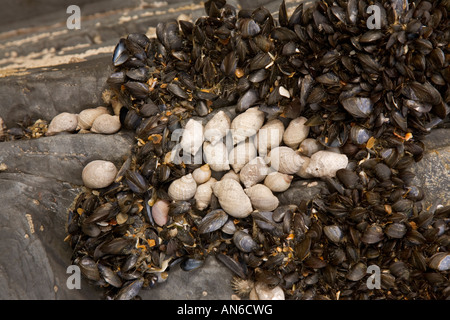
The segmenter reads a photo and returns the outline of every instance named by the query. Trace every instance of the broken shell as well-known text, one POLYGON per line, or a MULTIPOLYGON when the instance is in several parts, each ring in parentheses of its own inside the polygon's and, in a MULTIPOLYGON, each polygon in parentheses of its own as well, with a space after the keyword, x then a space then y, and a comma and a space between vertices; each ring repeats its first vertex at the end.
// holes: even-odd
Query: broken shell
POLYGON ((59 114, 52 119, 48 127, 48 129, 46 135, 48 136, 56 134, 63 132, 72 132, 76 130, 78 121, 77 116, 78 115, 66 112, 62 112, 64 113, 59 114))
POLYGON ((273 149, 269 152, 268 157, 270 160, 270 164, 271 168, 282 173, 289 174, 293 174, 299 171, 302 166, 304 162, 301 156, 296 153, 295 151, 288 147, 284 146, 278 147, 273 149))
POLYGON ((192 198, 196 194, 197 185, 191 174, 188 174, 172 182, 168 189, 168 194, 170 198, 176 201, 184 200, 188 200, 192 198))
POLYGON ((107 114, 100 114, 94 121, 91 128, 91 132, 103 134, 111 134, 115 133, 119 131, 121 127, 119 116, 107 114))
POLYGON ((289 188, 293 178, 293 176, 278 172, 272 172, 265 178, 264 183, 271 191, 276 192, 283 192, 287 190, 289 188))
POLYGON ((428 263, 430 267, 436 270, 441 271, 446 271, 450 269, 450 254, 447 252, 439 252, 435 254, 430 258, 428 263))
POLYGON ((183 151, 194 156, 202 146, 203 142, 203 126, 201 122, 190 119, 187 123, 184 129, 183 134, 180 144, 183 151))
POLYGON ((260 111, 257 107, 249 108, 249 109, 235 117, 231 124, 231 128, 233 140, 234 145, 245 140, 248 137, 255 135, 262 126, 264 122, 265 116, 264 112, 260 111))
POLYGON ((113 163, 109 161, 99 160, 94 160, 87 164, 84 168, 82 172, 82 179, 85 186, 92 189, 96 189, 103 188, 109 186, 113 182, 115 178, 117 173, 117 169, 113 163))
POLYGON ((81 129, 88 130, 92 127, 93 124, 95 119, 99 116, 103 114, 108 114, 108 111, 106 107, 105 107, 99 106, 101 107, 85 109, 78 114, 78 124, 77 129, 81 129))
POLYGON ((274 196, 271 190, 266 186, 262 184, 257 184, 249 188, 245 189, 245 192, 250 199, 252 205, 256 210, 265 211, 271 211, 275 210, 278 206, 279 202, 278 198, 274 196))
POLYGON ((154 221, 157 225, 162 227, 163 226, 168 222, 168 220, 170 205, 169 201, 160 199, 156 201, 152 207, 152 216, 154 221))
POLYGON ((323 149, 324 148, 322 144, 318 141, 315 139, 311 138, 307 138, 301 142, 298 151, 302 154, 308 157, 311 157, 311 155, 323 149))
POLYGON ((302 141, 308 137, 309 131, 310 126, 305 126, 305 122, 308 120, 304 117, 299 117, 294 119, 290 122, 283 135, 283 140, 286 145, 292 148, 297 148, 302 141))
POLYGON ((206 183, 200 184, 197 188, 194 198, 196 201, 196 206, 199 210, 203 210, 207 208, 210 205, 213 191, 212 186, 218 181, 214 178, 210 178, 206 183))
POLYGON ((230 170, 230 167, 228 157, 228 152, 226 147, 223 142, 218 142, 214 145, 206 140, 203 144, 203 149, 205 161, 207 162, 212 170, 217 172, 230 170))
POLYGON ((193 171, 192 175, 197 184, 202 184, 208 181, 211 177, 211 170, 209 164, 205 164, 198 168, 193 171))
POLYGON ((204 131, 204 138, 214 144, 222 140, 222 138, 226 136, 229 129, 231 125, 231 121, 228 115, 224 111, 220 111, 214 115, 208 122, 205 126, 204 131))
POLYGON ((266 164, 265 160, 261 157, 257 157, 245 165, 241 170, 239 176, 241 183, 247 188, 248 188, 264 180, 269 173, 269 169, 266 164))
POLYGON ((317 152, 311 156, 311 160, 308 166, 306 167, 305 172, 315 177, 322 177, 324 176, 333 177, 336 175, 336 171, 340 169, 346 168, 348 163, 348 159, 346 155, 328 151, 321 150, 317 152))
POLYGON ((277 286, 273 288, 271 288, 266 284, 262 282, 256 282, 255 286, 254 287, 250 293, 250 300, 285 300, 285 297, 283 289, 279 286, 277 286))
POLYGON ((284 126, 282 122, 277 119, 269 121, 258 131, 257 142, 256 140, 259 155, 262 156, 266 155, 271 149, 279 146, 283 138, 284 130, 284 126))
POLYGON ((247 141, 237 144, 230 152, 228 157, 231 166, 237 174, 249 161, 253 159, 257 156, 257 152, 256 148, 252 142, 253 141, 247 141))
POLYGON ((224 179, 226 180, 219 181, 214 184, 213 189, 214 194, 218 199, 222 209, 230 215, 236 218, 244 218, 248 216, 253 210, 249 197, 245 193, 241 185, 236 181, 232 179, 224 179))

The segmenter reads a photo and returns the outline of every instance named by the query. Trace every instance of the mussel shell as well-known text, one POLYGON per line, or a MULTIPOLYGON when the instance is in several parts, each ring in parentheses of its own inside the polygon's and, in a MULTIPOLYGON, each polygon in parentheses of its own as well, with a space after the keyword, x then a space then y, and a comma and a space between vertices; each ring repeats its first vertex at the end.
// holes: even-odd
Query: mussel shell
POLYGON ((350 268, 347 274, 346 278, 351 281, 358 281, 360 280, 366 275, 367 267, 364 263, 360 262, 358 262, 350 268))
POLYGON ((384 231, 388 237, 389 236, 390 238, 401 239, 406 234, 407 230, 406 226, 402 223, 392 223, 386 227, 384 231))
POLYGON ((237 248, 243 252, 247 252, 248 253, 253 251, 257 249, 258 245, 249 234, 241 230, 234 232, 233 238, 233 242, 236 246, 237 248))
POLYGON ((202 259, 202 260, 194 258, 185 258, 180 264, 180 268, 184 271, 191 271, 198 268, 202 267, 205 261, 205 260, 202 259))
POLYGON ((227 221, 228 220, 228 216, 226 212, 220 209, 216 210, 214 210, 208 213, 201 221, 198 227, 198 232, 201 234, 205 233, 212 232, 221 228, 227 221))
POLYGON ((374 225, 368 227, 365 231, 361 239, 361 241, 367 244, 374 244, 379 242, 384 238, 383 233, 383 229, 379 226, 374 224, 374 225))
POLYGON ((128 282, 122 286, 122 287, 114 298, 116 300, 130 300, 136 297, 140 291, 143 286, 145 281, 143 277, 140 278, 129 282, 128 282))

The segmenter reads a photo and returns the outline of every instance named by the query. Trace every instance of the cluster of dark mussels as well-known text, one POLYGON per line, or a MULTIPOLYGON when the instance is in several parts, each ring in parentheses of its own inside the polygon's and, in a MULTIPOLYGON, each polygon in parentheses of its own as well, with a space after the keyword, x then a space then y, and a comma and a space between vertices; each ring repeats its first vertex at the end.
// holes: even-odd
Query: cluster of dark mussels
MULTIPOLYGON (((315 299, 450 299, 450 206, 425 206, 423 186, 416 185, 411 167, 424 156, 424 136, 447 120, 450 91, 449 1, 363 0, 322 0, 288 10, 283 0, 275 17, 265 8, 239 10, 222 0, 207 0, 205 4, 206 15, 193 22, 170 20, 157 24, 156 39, 134 33, 120 39, 113 53, 114 70, 108 79, 114 105, 119 105, 122 129, 134 132, 135 145, 109 187, 89 189, 80 194, 69 211, 68 230, 73 262, 90 282, 105 288, 105 297, 113 299, 137 299, 141 290, 148 290, 166 279, 175 266, 187 271, 202 267, 207 256, 214 256, 234 273, 232 287, 240 298, 315 299), (344 166, 332 173, 317 176, 307 170, 281 173, 289 175, 287 188, 276 189, 268 198, 252 196, 249 190, 262 179, 256 180, 238 195, 251 198, 250 211, 242 216, 233 213, 233 208, 245 206, 245 201, 221 198, 219 193, 241 188, 238 171, 225 184, 220 169, 208 172, 220 187, 210 186, 208 202, 199 205, 195 193, 205 181, 193 171, 212 169, 205 162, 173 161, 175 150, 185 159, 193 159, 196 153, 177 149, 179 142, 172 134, 194 119, 203 124, 222 111, 232 120, 250 112, 261 122, 256 131, 265 123, 277 121, 285 133, 295 119, 302 118, 313 148, 346 157, 344 166), (378 270, 378 286, 371 276, 373 268, 378 270), (368 23, 372 17, 379 22, 379 29, 368 23)), ((279 147, 291 150, 297 157, 301 152, 298 142, 291 145, 284 139, 279 147)), ((314 154, 309 154, 298 163, 313 161, 314 154)), ((244 144, 252 137, 244 136, 244 144)))

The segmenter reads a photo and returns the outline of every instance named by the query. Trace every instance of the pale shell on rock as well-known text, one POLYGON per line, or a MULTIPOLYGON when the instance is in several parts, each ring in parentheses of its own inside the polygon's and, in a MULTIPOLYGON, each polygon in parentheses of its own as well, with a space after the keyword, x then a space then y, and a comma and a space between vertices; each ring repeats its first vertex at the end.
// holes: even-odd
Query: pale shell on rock
POLYGON ((211 202, 213 190, 212 188, 217 180, 214 178, 210 178, 208 181, 202 184, 198 185, 194 198, 196 201, 196 205, 197 209, 202 210, 206 209, 210 204, 211 202))
POLYGON ((196 169, 192 172, 192 175, 197 184, 202 184, 206 182, 210 179, 211 175, 211 170, 209 164, 206 164, 196 169))
POLYGON ((204 137, 203 132, 203 126, 201 122, 193 119, 190 119, 187 123, 184 129, 181 141, 180 140, 180 145, 183 151, 191 155, 195 155, 202 146, 204 137))
POLYGON ((168 221, 170 205, 169 201, 165 200, 159 199, 154 204, 151 209, 152 218, 157 225, 163 227, 168 221))
POLYGON ((262 282, 256 282, 252 290, 251 291, 249 296, 250 300, 285 300, 285 297, 283 289, 279 286, 277 286, 273 288, 271 288, 266 284, 262 282))
POLYGON ((285 130, 283 123, 278 119, 274 119, 269 121, 258 131, 256 143, 259 155, 262 156, 266 155, 271 149, 279 146, 283 139, 283 135, 285 130))
POLYGON ((67 113, 69 112, 63 112, 54 117, 51 121, 48 127, 48 129, 46 135, 48 136, 56 134, 63 132, 72 132, 76 130, 78 122, 78 118, 77 114, 67 113))
POLYGON ((247 195, 250 199, 252 205, 255 210, 264 211, 272 211, 276 209, 279 205, 279 201, 277 197, 273 195, 272 191, 266 186, 262 184, 257 184, 253 186, 244 190, 247 195))
POLYGON ((335 177, 336 173, 339 169, 345 169, 348 163, 348 157, 344 154, 340 154, 333 152, 322 150, 313 154, 310 161, 309 165, 306 167, 305 172, 315 177, 335 177))
POLYGON ((242 184, 247 188, 248 188, 264 180, 269 173, 269 169, 263 157, 257 157, 245 165, 240 172, 239 176, 242 184))
POLYGON ((117 169, 113 163, 109 161, 99 160, 95 160, 88 163, 84 168, 82 172, 82 179, 85 186, 92 189, 96 189, 103 188, 109 186, 113 182, 115 178, 117 173, 117 169))
POLYGON ((287 190, 290 186, 294 176, 278 172, 272 172, 265 178, 264 183, 271 191, 276 192, 283 192, 287 190))
POLYGON ((296 153, 293 149, 285 146, 281 146, 271 150, 268 155, 268 159, 270 162, 271 169, 282 173, 289 174, 294 174, 299 171, 302 166, 304 161, 300 155, 296 153))
POLYGON ((299 117, 294 119, 290 122, 283 135, 283 140, 286 145, 292 148, 297 148, 302 141, 308 137, 310 127, 304 125, 307 120, 305 117, 299 117))
POLYGON ((248 216, 253 210, 249 197, 245 193, 241 185, 236 181, 232 179, 227 179, 216 182, 214 185, 213 188, 214 195, 218 198, 221 208, 230 215, 236 218, 244 218, 248 216))
POLYGON ((119 131, 121 127, 119 116, 107 114, 102 114, 97 117, 94 121, 91 128, 91 132, 103 134, 111 134, 115 133, 119 131))
POLYGON ((245 112, 235 117, 231 123, 231 129, 233 140, 234 145, 245 140, 248 137, 255 135, 262 126, 264 122, 265 116, 264 112, 260 111, 257 107, 247 109, 245 112))
POLYGON ((231 166, 237 174, 250 160, 254 159, 257 155, 257 150, 251 138, 249 140, 241 142, 234 147, 230 152, 228 157, 231 166))
POLYGON ((168 194, 171 199, 176 201, 187 200, 191 199, 196 194, 197 185, 191 174, 188 174, 178 179, 174 180, 171 184, 168 189, 168 194))
POLYGON ((88 130, 92 127, 93 124, 95 119, 99 116, 103 114, 108 114, 108 111, 106 107, 101 106, 96 108, 91 108, 83 110, 78 114, 78 124, 77 129, 81 129, 88 130))
POLYGON ((204 155, 205 160, 212 170, 217 172, 230 170, 227 148, 223 142, 218 142, 214 145, 206 140, 203 145, 203 149, 204 155))
POLYGON ((214 144, 222 140, 226 135, 231 126, 231 121, 228 115, 224 111, 219 111, 209 120, 205 126, 204 131, 204 138, 214 144))

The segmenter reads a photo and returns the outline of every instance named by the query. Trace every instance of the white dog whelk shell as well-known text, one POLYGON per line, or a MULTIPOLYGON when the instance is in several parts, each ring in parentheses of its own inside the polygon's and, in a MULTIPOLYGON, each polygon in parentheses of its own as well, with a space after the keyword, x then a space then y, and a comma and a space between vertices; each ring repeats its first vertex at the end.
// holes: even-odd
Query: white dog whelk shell
POLYGON ((223 137, 227 135, 228 130, 229 130, 231 125, 231 121, 228 115, 224 111, 220 111, 212 117, 205 126, 204 131, 204 138, 214 144, 222 140, 223 137))
POLYGON ((274 119, 269 121, 258 131, 256 143, 257 145, 259 155, 262 156, 266 155, 271 149, 279 146, 282 141, 284 132, 284 126, 282 122, 278 119, 274 119))
POLYGON ((231 128, 233 140, 233 145, 245 140, 248 137, 255 135, 262 126, 264 122, 265 116, 264 112, 260 111, 257 107, 249 108, 249 109, 235 117, 231 124, 231 128))
POLYGON ((117 173, 117 169, 113 163, 109 161, 99 160, 94 160, 87 164, 84 168, 82 172, 82 179, 85 186, 92 189, 96 189, 103 188, 109 186, 113 182, 115 178, 117 173))
POLYGON ((108 111, 106 107, 105 107, 99 106, 101 107, 85 109, 78 114, 78 124, 77 129, 80 129, 89 130, 92 126, 94 122, 97 117, 103 114, 108 114, 108 111))
POLYGON ((346 168, 348 163, 348 159, 346 155, 328 151, 322 150, 313 154, 310 161, 309 165, 305 168, 305 173, 310 174, 315 177, 321 177, 325 176, 329 177, 333 177, 336 175, 336 171, 340 169, 346 168))
POLYGON ((236 145, 230 152, 228 158, 231 166, 236 173, 238 173, 250 160, 254 159, 257 155, 257 151, 252 141, 248 141, 242 142, 236 145))
POLYGON ((168 189, 168 194, 170 198, 176 201, 184 200, 188 200, 192 198, 196 194, 197 185, 191 174, 188 174, 172 182, 168 189))
POLYGON ((214 145, 208 141, 204 141, 203 148, 204 156, 211 169, 218 172, 223 171, 228 171, 230 168, 228 157, 228 152, 226 147, 223 142, 218 142, 214 145))
POLYGON ((111 134, 115 133, 119 131, 121 127, 119 116, 107 114, 100 114, 94 121, 91 128, 91 132, 103 134, 111 134))
POLYGON ((304 162, 300 155, 299 155, 292 149, 283 145, 282 147, 278 147, 273 149, 269 152, 268 157, 270 160, 270 165, 273 170, 278 171, 282 173, 289 174, 293 174, 299 171, 304 162))
POLYGON ((193 119, 190 119, 187 123, 184 129, 181 141, 180 140, 180 145, 183 151, 191 155, 195 155, 202 146, 203 142, 203 126, 201 122, 193 119))
POLYGON ((75 114, 70 113, 66 112, 63 112, 54 117, 51 121, 48 127, 48 129, 46 135, 48 136, 56 134, 63 132, 72 132, 76 130, 78 122, 78 116, 75 114))
POLYGON ((277 197, 273 195, 272 191, 266 186, 262 184, 257 184, 253 186, 244 190, 247 195, 250 199, 252 205, 256 210, 265 211, 272 211, 276 209, 279 205, 279 201, 277 197))
POLYGON ((206 164, 196 169, 192 172, 192 175, 197 184, 202 184, 206 182, 210 179, 211 175, 211 170, 209 164, 206 164))
POLYGON ((213 190, 212 189, 213 185, 218 181, 214 178, 210 178, 206 183, 200 184, 197 188, 194 198, 196 201, 196 206, 199 210, 203 210, 207 208, 210 204, 211 202, 213 190))
POLYGON ((244 218, 248 216, 253 210, 249 197, 245 193, 241 185, 236 181, 232 179, 227 179, 216 182, 214 185, 213 190, 214 194, 218 199, 222 209, 230 215, 236 218, 244 218))
POLYGON ((279 172, 272 172, 265 178, 264 183, 271 191, 276 192, 283 192, 287 190, 290 186, 293 179, 293 176, 279 172))
POLYGON ((302 141, 308 137, 310 127, 304 125, 307 120, 305 117, 299 117, 294 119, 290 122, 283 135, 283 140, 286 145, 292 148, 297 148, 302 141))

